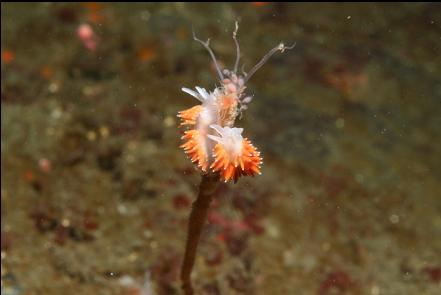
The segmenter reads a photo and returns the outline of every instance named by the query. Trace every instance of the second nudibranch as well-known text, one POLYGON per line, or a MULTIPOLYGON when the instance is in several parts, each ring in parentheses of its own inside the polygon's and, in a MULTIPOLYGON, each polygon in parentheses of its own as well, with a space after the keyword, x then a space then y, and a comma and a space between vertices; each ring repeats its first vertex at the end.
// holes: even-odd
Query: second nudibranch
POLYGON ((181 125, 188 128, 184 133, 182 138, 184 142, 181 146, 195 164, 203 171, 207 173, 219 173, 221 179, 226 182, 232 180, 237 181, 240 176, 246 175, 253 176, 260 173, 260 167, 262 160, 258 151, 247 138, 242 137, 243 128, 234 128, 233 125, 239 111, 239 103, 238 90, 224 83, 224 87, 217 88, 212 92, 207 92, 204 88, 196 87, 197 92, 187 88, 182 88, 183 91, 193 96, 199 100, 201 104, 180 112, 177 116, 181 118, 181 125))

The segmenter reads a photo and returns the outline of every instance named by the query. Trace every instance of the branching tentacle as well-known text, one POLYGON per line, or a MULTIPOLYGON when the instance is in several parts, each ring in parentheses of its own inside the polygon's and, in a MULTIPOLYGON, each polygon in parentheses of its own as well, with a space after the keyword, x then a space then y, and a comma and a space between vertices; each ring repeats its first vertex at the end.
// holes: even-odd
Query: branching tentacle
POLYGON ((294 48, 296 44, 296 43, 290 46, 286 46, 282 43, 280 43, 280 44, 269 51, 248 73, 244 78, 244 83, 245 83, 256 73, 258 69, 262 67, 271 57, 273 55, 279 50, 282 54, 285 50, 289 50, 294 48))
POLYGON ((218 63, 214 53, 209 46, 210 39, 208 39, 205 42, 199 39, 196 35, 194 29, 193 30, 193 39, 198 42, 202 44, 206 49, 209 53, 215 65, 217 73, 221 81, 222 79, 223 81, 224 77, 218 63))
POLYGON ((239 43, 237 39, 237 33, 239 28, 238 21, 236 21, 235 24, 235 29, 233 33, 233 39, 235 43, 236 47, 236 59, 233 72, 235 73, 233 74, 237 74, 238 66, 239 66, 240 56, 240 48, 239 43))

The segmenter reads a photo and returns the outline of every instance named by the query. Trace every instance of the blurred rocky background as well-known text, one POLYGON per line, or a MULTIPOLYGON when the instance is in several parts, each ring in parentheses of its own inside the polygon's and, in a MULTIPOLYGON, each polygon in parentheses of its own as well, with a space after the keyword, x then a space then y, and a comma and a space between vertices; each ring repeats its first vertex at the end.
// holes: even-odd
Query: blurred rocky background
POLYGON ((238 4, 109 4, 99 3, 31 4, 1 3, 1 295, 42 294, 124 294, 129 295, 180 294, 178 275, 184 247, 187 217, 201 176, 179 148, 180 140, 176 112, 197 103, 193 98, 180 91, 181 86, 215 88, 216 76, 207 52, 192 39, 192 26, 201 39, 211 38, 212 46, 224 66, 230 67, 236 55, 232 36, 235 19, 240 21, 239 38, 246 70, 251 68, 266 52, 280 42, 297 42, 296 49, 275 56, 249 81, 248 90, 255 98, 240 122, 264 157, 263 176, 241 179, 238 184, 226 184, 219 188, 199 250, 194 275, 197 294, 439 294, 441 286, 441 7, 438 3, 374 4, 279 4, 255 2, 238 4))

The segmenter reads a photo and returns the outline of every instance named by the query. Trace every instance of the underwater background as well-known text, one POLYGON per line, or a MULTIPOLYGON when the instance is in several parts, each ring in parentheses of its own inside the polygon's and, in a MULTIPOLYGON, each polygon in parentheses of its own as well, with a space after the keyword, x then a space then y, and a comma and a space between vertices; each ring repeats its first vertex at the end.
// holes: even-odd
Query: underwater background
POLYGON ((211 38, 211 46, 224 66, 231 68, 236 51, 231 37, 236 19, 240 21, 239 38, 246 70, 251 68, 265 53, 282 41, 296 44, 295 49, 277 54, 249 81, 247 91, 255 98, 237 123, 263 152, 262 176, 241 178, 237 184, 223 184, 217 191, 199 247, 193 278, 197 294, 441 294, 441 5, 436 3, 375 4, 281 4, 255 2, 236 4, 198 4, 176 3, 159 4, 49 3, 29 4, 1 3, 1 293, 5 295, 36 294, 110 294, 143 295, 180 294, 179 270, 186 238, 187 220, 201 176, 179 148, 181 135, 176 113, 195 104, 195 99, 182 92, 180 87, 213 89, 218 81, 207 51, 192 39, 192 26, 200 39, 211 38))

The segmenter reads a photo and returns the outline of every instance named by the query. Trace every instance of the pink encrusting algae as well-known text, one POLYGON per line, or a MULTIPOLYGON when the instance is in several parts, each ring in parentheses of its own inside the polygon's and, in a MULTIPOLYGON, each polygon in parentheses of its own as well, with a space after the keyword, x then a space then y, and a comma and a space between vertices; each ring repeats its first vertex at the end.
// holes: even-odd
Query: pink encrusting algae
POLYGON ((283 52, 287 49, 292 49, 294 45, 286 47, 282 42, 271 50, 249 72, 242 75, 237 74, 240 58, 240 48, 237 40, 238 22, 232 36, 236 46, 236 59, 233 70, 221 69, 213 52, 209 46, 209 39, 205 42, 197 38, 193 31, 193 38, 207 49, 215 66, 219 78, 220 86, 211 91, 195 86, 196 91, 182 87, 182 91, 198 99, 202 103, 180 112, 178 116, 181 120, 180 126, 186 129, 182 137, 183 143, 181 147, 189 157, 192 162, 202 171, 202 178, 197 199, 193 203, 188 226, 188 234, 181 272, 182 288, 186 295, 194 294, 190 278, 196 255, 197 248, 201 232, 206 219, 211 200, 220 180, 227 182, 231 180, 235 182, 242 176, 253 176, 260 173, 262 161, 260 153, 250 140, 242 136, 243 128, 234 127, 235 120, 247 109, 247 105, 252 101, 252 97, 245 94, 245 84, 256 71, 276 52, 283 52))

